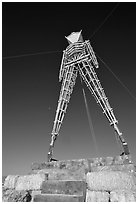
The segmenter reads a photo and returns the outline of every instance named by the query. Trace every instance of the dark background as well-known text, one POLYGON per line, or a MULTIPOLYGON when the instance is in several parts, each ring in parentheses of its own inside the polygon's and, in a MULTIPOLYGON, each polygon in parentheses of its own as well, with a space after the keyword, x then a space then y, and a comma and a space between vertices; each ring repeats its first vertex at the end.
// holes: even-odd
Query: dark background
MULTIPOLYGON (((129 90, 135 98, 136 84, 136 72, 135 68, 136 58, 136 4, 134 3, 93 3, 11 3, 4 2, 2 5, 2 12, 3 70, 3 138, 2 142, 3 158, 3 175, 14 174, 24 174, 28 173, 32 162, 42 162, 46 161, 54 118, 61 84, 58 81, 59 70, 62 56, 62 52, 68 44, 64 36, 68 35, 72 32, 82 30, 82 35, 85 40, 90 39, 91 44, 96 53, 105 61, 110 68, 129 90), (104 22, 104 20, 115 7, 116 8, 110 17, 104 22), (58 52, 40 54, 39 52, 46 52, 49 51, 60 51, 58 52), (37 53, 39 54, 25 56, 25 54, 37 53), (99 26, 103 21, 103 26, 99 26), (16 56, 11 58, 8 56, 16 56)), ((109 156, 119 155, 120 152, 116 141, 114 131, 111 127, 100 109, 86 87, 85 88, 91 116, 96 137, 97 144, 99 151, 98 156, 95 150, 94 142, 90 132, 82 91, 82 86, 78 77, 60 133, 55 145, 55 157, 60 160, 69 159, 109 156)), ((135 100, 104 65, 98 58, 100 67, 96 72, 100 79, 110 103, 119 122, 119 126, 127 141, 132 155, 133 160, 135 163, 135 139, 136 133, 135 114, 136 110, 135 105, 135 100)))

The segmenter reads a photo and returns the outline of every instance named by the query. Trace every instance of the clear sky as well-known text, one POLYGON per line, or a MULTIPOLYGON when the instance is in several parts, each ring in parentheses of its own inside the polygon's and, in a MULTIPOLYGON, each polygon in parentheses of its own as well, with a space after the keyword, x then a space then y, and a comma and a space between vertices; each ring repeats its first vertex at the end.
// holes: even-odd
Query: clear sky
MULTIPOLYGON (((62 51, 67 47, 68 43, 64 36, 68 36, 71 32, 82 30, 84 40, 90 39, 91 44, 94 50, 107 64, 110 68, 129 90, 134 97, 136 89, 136 12, 135 3, 96 3, 3 3, 2 16, 3 25, 2 26, 3 58, 2 71, 3 77, 3 129, 2 145, 3 159, 3 175, 14 174, 27 174, 30 170, 31 163, 36 162, 44 162, 46 161, 54 118, 61 85, 58 81, 58 77, 62 55, 62 51), (33 53, 46 52, 49 51, 60 51, 55 53, 33 55, 11 58, 5 57, 30 54, 33 53), (116 5, 117 6, 111 16, 104 22, 104 20, 116 5)), ((99 153, 96 153, 93 138, 90 131, 82 91, 82 87, 78 76, 71 98, 58 139, 56 141, 54 155, 58 160, 110 156, 114 156, 120 153, 115 137, 114 131, 86 87, 84 86, 94 129, 99 153)), ((98 58, 100 67, 96 72, 101 82, 115 115, 119 122, 119 127, 127 141, 132 155, 133 160, 135 163, 136 137, 136 113, 135 100, 104 65, 98 58)))

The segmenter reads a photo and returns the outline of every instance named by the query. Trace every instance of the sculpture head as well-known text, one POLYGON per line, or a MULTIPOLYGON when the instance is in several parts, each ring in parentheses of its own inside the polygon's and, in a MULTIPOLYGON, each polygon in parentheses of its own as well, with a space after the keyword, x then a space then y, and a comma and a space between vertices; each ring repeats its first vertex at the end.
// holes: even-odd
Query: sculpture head
POLYGON ((72 32, 69 36, 65 37, 67 36, 64 37, 68 40, 69 45, 70 44, 78 42, 83 42, 83 38, 81 33, 82 31, 82 30, 79 32, 72 32))

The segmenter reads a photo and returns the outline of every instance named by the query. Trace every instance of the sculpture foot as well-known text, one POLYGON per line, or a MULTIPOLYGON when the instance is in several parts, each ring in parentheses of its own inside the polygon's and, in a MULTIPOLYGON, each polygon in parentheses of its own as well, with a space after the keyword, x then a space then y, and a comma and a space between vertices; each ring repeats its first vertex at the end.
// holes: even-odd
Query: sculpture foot
POLYGON ((55 161, 59 161, 56 159, 52 158, 51 157, 50 162, 55 161))
POLYGON ((121 156, 125 155, 125 152, 123 152, 119 155, 121 156))

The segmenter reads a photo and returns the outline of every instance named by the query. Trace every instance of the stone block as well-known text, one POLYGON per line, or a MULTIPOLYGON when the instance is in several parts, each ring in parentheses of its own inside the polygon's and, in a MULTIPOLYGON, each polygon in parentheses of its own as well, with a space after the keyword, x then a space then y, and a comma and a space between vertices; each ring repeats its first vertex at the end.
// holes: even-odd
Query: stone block
POLYGON ((37 194, 39 195, 35 195, 32 201, 33 202, 84 202, 85 200, 84 196, 75 195, 71 195, 57 194, 37 194))
POLYGON ((83 195, 85 193, 86 189, 86 183, 83 181, 61 181, 55 180, 53 181, 49 181, 43 182, 42 187, 41 193, 44 194, 60 194, 77 195, 83 195))
POLYGON ((32 175, 20 176, 17 181, 15 189, 18 190, 39 190, 41 188, 42 182, 46 180, 46 178, 45 174, 36 174, 32 175))
POLYGON ((41 194, 41 190, 32 190, 31 194, 32 198, 31 202, 33 202, 33 197, 34 199, 35 195, 37 195, 41 194))
POLYGON ((107 166, 109 166, 113 164, 114 157, 106 157, 105 160, 106 161, 105 164, 107 166))
POLYGON ((67 172, 63 171, 59 170, 60 171, 50 171, 48 175, 48 180, 85 180, 86 176, 85 178, 85 173, 84 171, 80 169, 81 170, 75 171, 65 171, 67 172))
POLYGON ((135 192, 131 191, 121 190, 123 191, 111 191, 110 194, 110 202, 136 202, 136 196, 135 192))
POLYGON ((47 169, 37 170, 33 170, 34 173, 37 174, 43 173, 47 175, 47 179, 50 180, 85 180, 86 178, 85 172, 83 168, 80 168, 80 169, 76 171, 66 169, 62 169, 54 168, 52 169, 47 169))
POLYGON ((89 158, 88 160, 89 166, 93 167, 104 166, 118 165, 131 164, 132 164, 131 157, 131 155, 127 156, 128 155, 123 155, 123 156, 107 157, 93 158, 89 158))
POLYGON ((134 165, 132 164, 125 164, 123 165, 117 165, 103 166, 91 166, 90 171, 91 169, 91 172, 107 171, 120 171, 134 173, 136 170, 134 165))
POLYGON ((4 184, 4 188, 10 189, 14 189, 18 178, 20 176, 16 175, 8 175, 5 179, 4 184))
POLYGON ((90 168, 95 167, 108 165, 112 165, 113 161, 114 158, 112 157, 107 157, 103 158, 105 157, 101 157, 99 158, 89 158, 88 161, 90 168))
POLYGON ((9 189, 7 190, 3 189, 2 194, 2 201, 5 202, 30 202, 32 198, 30 192, 28 191, 16 191, 13 189, 9 189))
POLYGON ((87 190, 86 197, 86 202, 109 202, 109 193, 104 191, 93 191, 87 190))
POLYGON ((87 168, 88 170, 88 163, 87 159, 78 159, 76 160, 66 160, 56 161, 41 163, 42 164, 37 163, 33 163, 31 167, 32 170, 50 169, 56 168, 57 169, 66 169, 70 170, 75 171, 83 167, 84 167, 85 170, 87 168))
POLYGON ((112 172, 108 171, 101 171, 99 172, 95 172, 87 173, 86 179, 87 185, 89 190, 96 191, 108 191, 124 189, 125 190, 134 190, 136 186, 136 184, 135 177, 131 174, 124 172, 116 171, 112 172))

